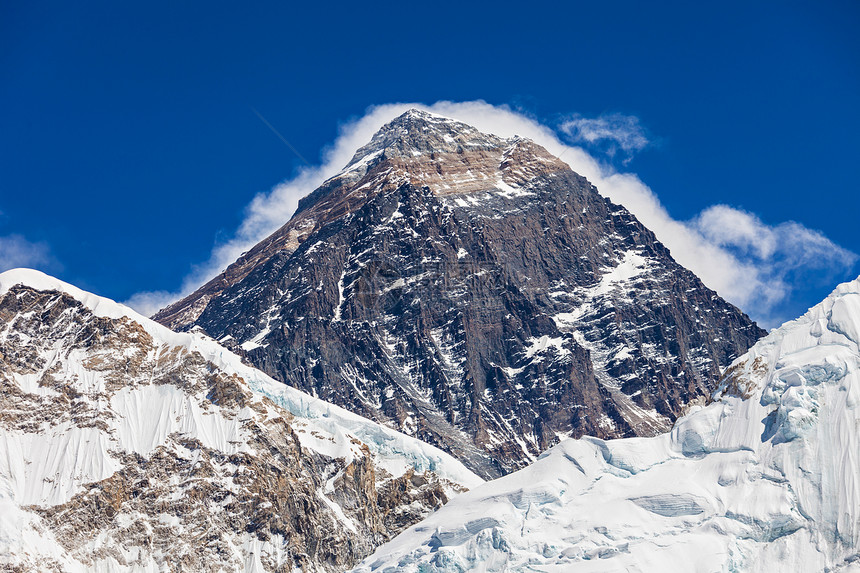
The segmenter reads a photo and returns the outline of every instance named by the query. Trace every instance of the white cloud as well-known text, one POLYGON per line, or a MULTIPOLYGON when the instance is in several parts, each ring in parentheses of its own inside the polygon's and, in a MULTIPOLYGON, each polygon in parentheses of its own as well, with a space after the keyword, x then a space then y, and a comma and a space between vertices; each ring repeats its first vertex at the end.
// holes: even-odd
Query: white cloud
MULTIPOLYGON (((188 292, 183 291, 177 292, 172 292, 164 290, 156 291, 147 291, 135 293, 128 299, 122 302, 123 304, 132 308, 143 316, 151 316, 163 308, 194 290, 200 284, 194 283, 194 287, 183 287, 183 289, 188 288, 188 292)), ((187 277, 183 282, 184 285, 192 283, 187 277)))
MULTIPOLYGON (((175 293, 160 292, 138 293, 126 303, 148 314, 187 294, 222 270, 242 253, 287 222, 299 200, 346 165, 356 149, 366 143, 379 128, 398 115, 414 107, 463 121, 483 131, 506 137, 518 135, 532 139, 563 160, 593 183, 603 195, 627 208, 667 246, 676 260, 699 276, 704 283, 757 319, 773 324, 770 309, 790 296, 792 288, 788 281, 799 269, 847 269, 855 262, 856 255, 838 247, 821 234, 793 222, 770 227, 748 213, 720 205, 708 208, 690 222, 674 220, 652 190, 633 173, 622 173, 596 159, 582 148, 564 144, 555 130, 505 106, 494 106, 482 101, 462 102, 443 102, 432 104, 398 103, 370 107, 363 116, 343 124, 333 145, 324 151, 322 165, 301 170, 297 176, 254 198, 246 209, 246 216, 233 238, 215 247, 209 261, 199 267, 186 278, 180 291, 175 293)), ((644 145, 631 135, 627 146, 644 145)))
POLYGON ((562 123, 559 128, 574 144, 585 144, 589 146, 598 146, 606 153, 611 156, 615 155, 620 148, 629 158, 634 153, 642 150, 649 144, 649 140, 637 117, 616 113, 600 115, 595 118, 587 118, 580 115, 575 115, 570 119, 562 123))
POLYGON ((697 229, 711 242, 722 247, 731 247, 745 254, 761 259, 770 258, 778 247, 778 237, 773 228, 769 227, 763 223, 753 214, 723 205, 714 205, 701 212, 692 222, 693 226, 697 229))
POLYGON ((762 321, 775 326, 786 317, 771 316, 770 312, 773 307, 790 297, 796 286, 815 279, 830 281, 833 277, 852 269, 859 258, 856 254, 837 245, 818 231, 809 229, 794 221, 784 222, 773 226, 765 224, 754 214, 725 205, 713 205, 704 210, 687 224, 706 241, 749 268, 749 272, 761 290, 754 288, 739 289, 738 306, 746 307, 762 321))
POLYGON ((36 268, 54 267, 54 262, 50 254, 50 250, 46 243, 29 241, 21 235, 14 234, 0 236, 0 272, 19 267, 36 268))
POLYGON ((709 241, 724 248, 730 249, 762 261, 779 261, 782 269, 786 271, 804 268, 850 268, 857 260, 857 255, 835 244, 819 231, 811 230, 794 221, 785 222, 774 226, 769 226, 764 223, 754 214, 724 205, 717 204, 704 210, 690 223, 709 241))

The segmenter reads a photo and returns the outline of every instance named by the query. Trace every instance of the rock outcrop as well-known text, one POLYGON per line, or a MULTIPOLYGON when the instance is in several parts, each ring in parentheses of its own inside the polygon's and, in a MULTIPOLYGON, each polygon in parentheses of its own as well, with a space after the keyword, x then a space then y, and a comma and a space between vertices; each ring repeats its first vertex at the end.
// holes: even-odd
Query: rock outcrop
POLYGON ((90 295, 32 270, 0 273, 0 568, 27 571, 158 571, 342 571, 408 526, 413 525, 457 493, 482 481, 446 453, 292 389, 241 363, 239 358, 199 333, 176 334, 108 300, 90 295))

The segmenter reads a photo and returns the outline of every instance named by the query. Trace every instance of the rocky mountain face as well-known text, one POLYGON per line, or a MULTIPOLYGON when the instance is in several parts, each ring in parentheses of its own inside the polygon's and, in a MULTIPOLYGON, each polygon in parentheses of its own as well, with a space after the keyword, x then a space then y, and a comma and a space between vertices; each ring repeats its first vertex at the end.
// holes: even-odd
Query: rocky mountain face
POLYGON ((239 358, 200 333, 177 334, 125 308, 35 272, 18 270, 0 274, 0 569, 14 571, 342 571, 461 491, 482 481, 444 452, 290 388, 241 363, 239 358))
POLYGON ((677 421, 671 432, 654 437, 606 441, 591 437, 562 441, 529 467, 472 489, 380 548, 355 569, 355 573, 396 571, 400 573, 525 572, 541 571, 679 573, 694 571, 755 572, 855 572, 860 570, 860 378, 860 278, 844 284, 801 317, 774 330, 728 368, 711 405, 696 408, 677 421))
POLYGON ((342 171, 303 200, 289 222, 192 295, 159 312, 154 319, 174 329, 200 328, 276 379, 445 449, 483 477, 497 476, 523 466, 562 437, 589 435, 601 438, 653 435, 667 430, 689 403, 707 398, 714 389, 723 369, 765 333, 749 319, 674 261, 667 249, 630 212, 602 197, 594 186, 530 139, 502 139, 453 120, 413 110, 385 125, 342 171))

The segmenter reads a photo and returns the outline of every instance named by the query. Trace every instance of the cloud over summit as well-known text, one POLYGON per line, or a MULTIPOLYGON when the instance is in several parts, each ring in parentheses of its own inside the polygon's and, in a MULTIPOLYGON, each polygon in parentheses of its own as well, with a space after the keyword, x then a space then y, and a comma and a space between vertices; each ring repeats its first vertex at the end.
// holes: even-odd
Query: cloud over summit
POLYGON ((576 115, 555 129, 506 106, 494 106, 482 101, 460 102, 441 101, 434 104, 398 103, 370 107, 364 115, 342 124, 337 139, 323 153, 322 165, 302 168, 296 176, 277 185, 270 192, 258 194, 247 206, 244 220, 230 239, 215 246, 209 259, 186 277, 179 291, 138 293, 126 302, 147 315, 185 295, 216 275, 242 253, 286 223, 296 208, 298 201, 340 170, 349 162, 356 149, 365 144, 380 127, 409 108, 419 108, 468 123, 483 131, 506 137, 518 135, 532 139, 570 165, 572 169, 589 179, 604 196, 630 210, 670 249, 676 260, 699 276, 705 284, 767 326, 774 326, 789 316, 773 316, 774 309, 792 296, 793 281, 814 274, 826 280, 852 269, 858 256, 833 243, 822 234, 793 221, 768 226, 755 215, 722 204, 708 207, 690 221, 680 221, 673 218, 652 190, 634 173, 621 172, 601 161, 579 146, 566 144, 561 137, 584 144, 603 144, 629 155, 643 149, 649 141, 637 118, 615 114, 591 119, 576 115))

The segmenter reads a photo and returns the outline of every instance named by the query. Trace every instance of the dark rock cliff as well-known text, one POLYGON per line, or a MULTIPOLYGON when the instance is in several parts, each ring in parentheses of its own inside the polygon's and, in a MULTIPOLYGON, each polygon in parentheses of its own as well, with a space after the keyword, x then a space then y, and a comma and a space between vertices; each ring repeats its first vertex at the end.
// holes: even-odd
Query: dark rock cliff
POLYGON ((673 260, 668 250, 629 211, 603 198, 595 187, 541 147, 526 139, 501 139, 452 120, 412 110, 385 126, 343 171, 305 199, 291 221, 194 294, 153 317, 176 330, 198 326, 277 379, 446 449, 481 475, 492 477, 523 466, 561 437, 587 434, 605 438, 653 434, 667 430, 689 402, 710 396, 723 368, 745 351, 765 332, 673 260))

